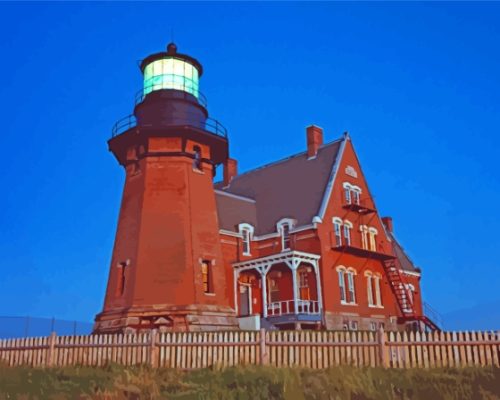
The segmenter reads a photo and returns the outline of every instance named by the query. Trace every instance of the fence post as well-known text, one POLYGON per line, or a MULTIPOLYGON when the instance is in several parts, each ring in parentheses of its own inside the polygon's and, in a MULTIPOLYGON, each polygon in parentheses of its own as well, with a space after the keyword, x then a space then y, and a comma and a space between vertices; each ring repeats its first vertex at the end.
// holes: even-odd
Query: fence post
POLYGON ((263 327, 260 330, 259 342, 260 340, 260 365, 264 365, 268 364, 268 360, 266 348, 266 331, 263 327))
POLYGON ((150 353, 149 351, 150 356, 149 359, 151 367, 156 367, 157 365, 157 352, 158 348, 156 344, 157 332, 156 328, 150 331, 150 353))
POLYGON ((54 357, 56 338, 56 332, 52 330, 51 334, 48 339, 48 351, 47 360, 46 362, 48 367, 52 367, 54 363, 54 357))
POLYGON ((381 367, 386 368, 389 366, 388 363, 386 348, 386 335, 382 326, 381 325, 377 333, 377 337, 379 354, 379 362, 381 367))

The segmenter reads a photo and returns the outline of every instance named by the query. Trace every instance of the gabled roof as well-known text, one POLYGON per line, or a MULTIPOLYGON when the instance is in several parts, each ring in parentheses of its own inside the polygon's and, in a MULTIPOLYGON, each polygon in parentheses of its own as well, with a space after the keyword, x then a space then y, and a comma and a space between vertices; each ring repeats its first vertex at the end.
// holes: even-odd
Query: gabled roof
POLYGON ((276 231, 276 223, 283 218, 294 218, 297 222, 297 226, 310 225, 314 216, 318 214, 333 167, 338 156, 341 143, 343 138, 321 146, 315 158, 308 159, 306 151, 281 160, 238 175, 231 181, 229 187, 223 187, 223 182, 215 183, 220 228, 235 231, 239 222, 250 222, 255 227, 255 234, 260 235, 276 231), (255 200, 254 211, 247 201, 235 198, 228 201, 228 197, 218 191, 245 197, 255 200), (237 216, 241 211, 241 221, 237 216))

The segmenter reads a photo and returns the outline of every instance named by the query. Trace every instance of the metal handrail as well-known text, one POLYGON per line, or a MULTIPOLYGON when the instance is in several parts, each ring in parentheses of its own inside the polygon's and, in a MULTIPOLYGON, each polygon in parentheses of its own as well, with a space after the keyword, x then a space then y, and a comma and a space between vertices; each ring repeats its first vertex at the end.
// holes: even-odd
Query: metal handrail
POLYGON ((436 324, 441 327, 443 326, 443 322, 441 314, 427 303, 423 301, 423 314, 429 318, 436 324))
MULTIPOLYGON (((208 118, 202 123, 197 124, 196 121, 187 118, 184 120, 177 118, 176 117, 173 123, 165 126, 191 126, 199 129, 203 129, 207 131, 212 134, 222 137, 227 138, 227 129, 218 121, 212 118, 208 118)), ((117 121, 114 125, 112 129, 112 137, 117 136, 131 128, 137 126, 137 121, 135 116, 131 114, 117 121)))
POLYGON ((294 303, 297 302, 297 307, 298 313, 303 314, 320 314, 319 306, 319 302, 316 300, 309 300, 297 299, 295 300, 287 300, 272 302, 267 305, 267 316, 279 316, 287 314, 294 314, 295 312, 294 303))
POLYGON ((147 95, 153 92, 161 90, 176 90, 183 95, 185 99, 188 95, 196 98, 199 104, 206 108, 207 108, 207 100, 205 95, 199 91, 198 84, 195 84, 194 81, 181 75, 169 74, 164 74, 160 75, 157 75, 147 80, 152 80, 155 78, 162 78, 160 83, 156 82, 147 84, 135 94, 135 105, 142 103, 147 95), (174 85, 177 87, 167 88, 161 87, 163 85, 169 83, 174 85), (175 78, 180 78, 181 82, 175 81, 175 78), (166 77, 172 79, 171 81, 163 79, 166 77), (190 85, 186 85, 186 81, 193 83, 190 85), (160 87, 159 89, 153 89, 156 87, 160 87))

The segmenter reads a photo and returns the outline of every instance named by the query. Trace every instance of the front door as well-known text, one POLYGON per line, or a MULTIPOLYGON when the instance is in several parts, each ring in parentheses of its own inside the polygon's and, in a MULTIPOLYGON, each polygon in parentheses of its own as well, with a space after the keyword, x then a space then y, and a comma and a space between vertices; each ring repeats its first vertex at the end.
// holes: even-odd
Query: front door
POLYGON ((250 299, 250 287, 246 285, 240 285, 240 315, 242 316, 246 316, 251 314, 250 299))

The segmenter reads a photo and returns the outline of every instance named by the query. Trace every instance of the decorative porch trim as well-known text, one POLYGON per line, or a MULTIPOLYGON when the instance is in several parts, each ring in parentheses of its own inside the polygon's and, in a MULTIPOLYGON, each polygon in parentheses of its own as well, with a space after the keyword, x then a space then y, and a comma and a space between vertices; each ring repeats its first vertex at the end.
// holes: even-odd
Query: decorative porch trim
POLYGON ((268 256, 244 261, 236 263, 233 263, 233 267, 237 270, 242 271, 249 269, 253 269, 266 266, 270 264, 275 264, 281 262, 286 263, 294 258, 300 260, 300 262, 305 262, 311 264, 315 264, 315 261, 319 260, 321 256, 316 254, 303 252, 299 251, 292 250, 287 252, 278 253, 268 256))
POLYGON ((294 311, 296 316, 298 313, 298 303, 299 297, 296 271, 301 263, 305 263, 310 264, 313 268, 316 276, 317 298, 320 314, 322 310, 321 278, 319 268, 319 263, 320 255, 298 251, 291 250, 264 257, 244 261, 233 264, 235 302, 235 309, 238 314, 238 301, 237 303, 238 282, 239 274, 244 271, 251 270, 256 270, 261 276, 262 301, 263 309, 263 317, 267 319, 267 309, 268 305, 267 294, 267 275, 273 265, 280 263, 284 263, 292 272, 294 311))

